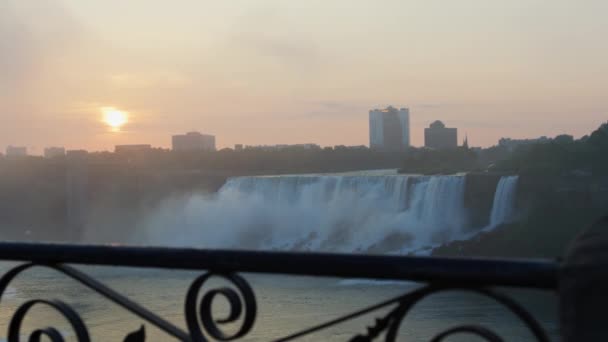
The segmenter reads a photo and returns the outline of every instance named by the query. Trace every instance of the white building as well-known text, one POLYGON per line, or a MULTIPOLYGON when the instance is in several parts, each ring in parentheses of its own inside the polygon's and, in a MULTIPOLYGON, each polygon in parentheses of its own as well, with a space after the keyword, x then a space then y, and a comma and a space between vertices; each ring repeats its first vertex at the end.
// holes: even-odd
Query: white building
POLYGON ((542 136, 538 138, 526 139, 521 139, 501 138, 498 143, 498 146, 505 148, 509 151, 515 150, 518 146, 534 144, 539 143, 549 143, 552 139, 545 136, 542 136))
POLYGON ((408 108, 402 108, 398 109, 391 106, 383 109, 373 109, 369 111, 369 122, 370 148, 374 149, 389 150, 398 150, 406 148, 410 146, 410 116, 408 108))
POLYGON ((189 132, 182 135, 174 135, 172 138, 172 151, 216 151, 216 145, 215 136, 206 134, 202 134, 198 132, 189 132))
POLYGON ((17 146, 11 146, 13 145, 6 147, 6 157, 20 157, 27 156, 27 147, 17 146))
POLYGON ((265 145, 248 145, 243 148, 249 150, 272 151, 279 151, 289 149, 294 149, 315 150, 319 150, 322 148, 318 144, 310 143, 303 144, 287 144, 265 145))
POLYGON ((146 152, 151 151, 152 148, 150 144, 127 144, 125 145, 116 145, 115 148, 115 153, 128 153, 133 154, 142 153, 146 152))
POLYGON ((65 156, 65 148, 61 147, 48 147, 44 149, 44 157, 49 159, 52 158, 65 156))

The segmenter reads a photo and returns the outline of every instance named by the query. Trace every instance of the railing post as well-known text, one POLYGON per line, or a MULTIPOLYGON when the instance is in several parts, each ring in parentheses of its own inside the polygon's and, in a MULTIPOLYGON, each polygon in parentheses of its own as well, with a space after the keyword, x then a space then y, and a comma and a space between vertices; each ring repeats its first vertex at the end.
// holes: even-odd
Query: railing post
POLYGON ((608 321, 605 316, 608 311, 608 217, 604 217, 578 236, 572 244, 565 256, 559 276, 560 314, 560 325, 562 341, 567 342, 608 341, 608 321))

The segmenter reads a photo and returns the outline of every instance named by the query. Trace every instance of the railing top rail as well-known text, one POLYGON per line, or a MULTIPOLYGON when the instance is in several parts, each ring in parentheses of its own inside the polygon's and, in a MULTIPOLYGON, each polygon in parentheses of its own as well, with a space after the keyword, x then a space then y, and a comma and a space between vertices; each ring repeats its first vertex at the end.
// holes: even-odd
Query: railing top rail
POLYGON ((55 264, 60 263, 117 266, 182 269, 183 270, 210 270, 218 272, 245 272, 286 274, 293 275, 402 280, 469 285, 474 286, 510 286, 549 289, 557 289, 558 263, 551 260, 537 259, 483 259, 420 257, 381 255, 277 252, 153 247, 40 243, 0 242, 0 260, 9 261, 29 261, 41 264, 55 264))

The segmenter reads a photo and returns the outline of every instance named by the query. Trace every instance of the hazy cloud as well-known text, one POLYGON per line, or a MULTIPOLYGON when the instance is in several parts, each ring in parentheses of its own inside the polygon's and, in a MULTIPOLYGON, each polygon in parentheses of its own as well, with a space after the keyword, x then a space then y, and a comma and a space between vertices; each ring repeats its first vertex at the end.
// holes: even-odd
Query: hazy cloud
POLYGON ((3 94, 8 98, 18 95, 20 97, 37 97, 38 93, 43 91, 45 81, 52 84, 54 80, 44 80, 47 75, 54 70, 54 65, 58 62, 63 62, 70 59, 70 55, 79 49, 85 41, 85 28, 57 1, 42 0, 33 2, 10 0, 0 1, 0 75, 0 87, 5 88, 3 94))
POLYGON ((162 1, 30 0, 0 0, 0 148, 9 144, 37 145, 54 144, 95 149, 110 149, 117 143, 169 144, 169 134, 193 129, 216 133, 222 147, 240 141, 248 144, 313 140, 321 144, 359 144, 368 141, 367 110, 389 104, 411 108, 413 144, 421 144, 423 128, 436 118, 469 133, 469 138, 491 145, 501 135, 550 135, 556 132, 588 133, 606 119, 605 91, 608 87, 607 45, 601 40, 608 30, 603 14, 606 2, 598 1, 591 7, 563 1, 561 7, 545 0, 530 8, 522 2, 467 2, 451 5, 425 1, 348 2, 344 0, 293 2, 268 0, 233 2, 182 0, 179 5, 162 1), (110 135, 99 121, 99 107, 112 106, 134 114, 127 134, 110 135))
POLYGON ((26 83, 34 71, 36 65, 35 60, 38 53, 35 41, 27 25, 21 21, 14 8, 12 1, 2 1, 0 4, 0 75, 0 87, 3 91, 0 95, 5 94, 12 89, 19 88, 26 83))
POLYGON ((320 53, 318 45, 304 32, 300 31, 290 21, 285 10, 278 2, 271 7, 263 7, 249 10, 235 20, 229 38, 231 48, 235 47, 246 50, 245 54, 269 59, 273 62, 296 71, 308 70, 320 62, 320 53))

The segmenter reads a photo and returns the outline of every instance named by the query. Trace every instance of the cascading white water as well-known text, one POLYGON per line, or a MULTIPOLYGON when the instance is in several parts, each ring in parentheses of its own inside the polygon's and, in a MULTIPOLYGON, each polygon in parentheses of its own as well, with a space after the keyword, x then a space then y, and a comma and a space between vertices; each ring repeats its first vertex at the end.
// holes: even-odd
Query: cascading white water
POLYGON ((512 222, 515 218, 515 197, 517 185, 519 177, 517 176, 503 176, 499 181, 495 192, 489 227, 494 228, 502 224, 512 222))
POLYGON ((242 177, 230 179, 214 196, 197 196, 169 201, 142 223, 147 236, 135 235, 132 241, 146 241, 154 244, 185 245, 209 248, 233 248, 382 253, 423 253, 438 245, 456 239, 468 222, 464 203, 465 176, 416 176, 400 175, 366 176, 309 175, 305 176, 242 177))

